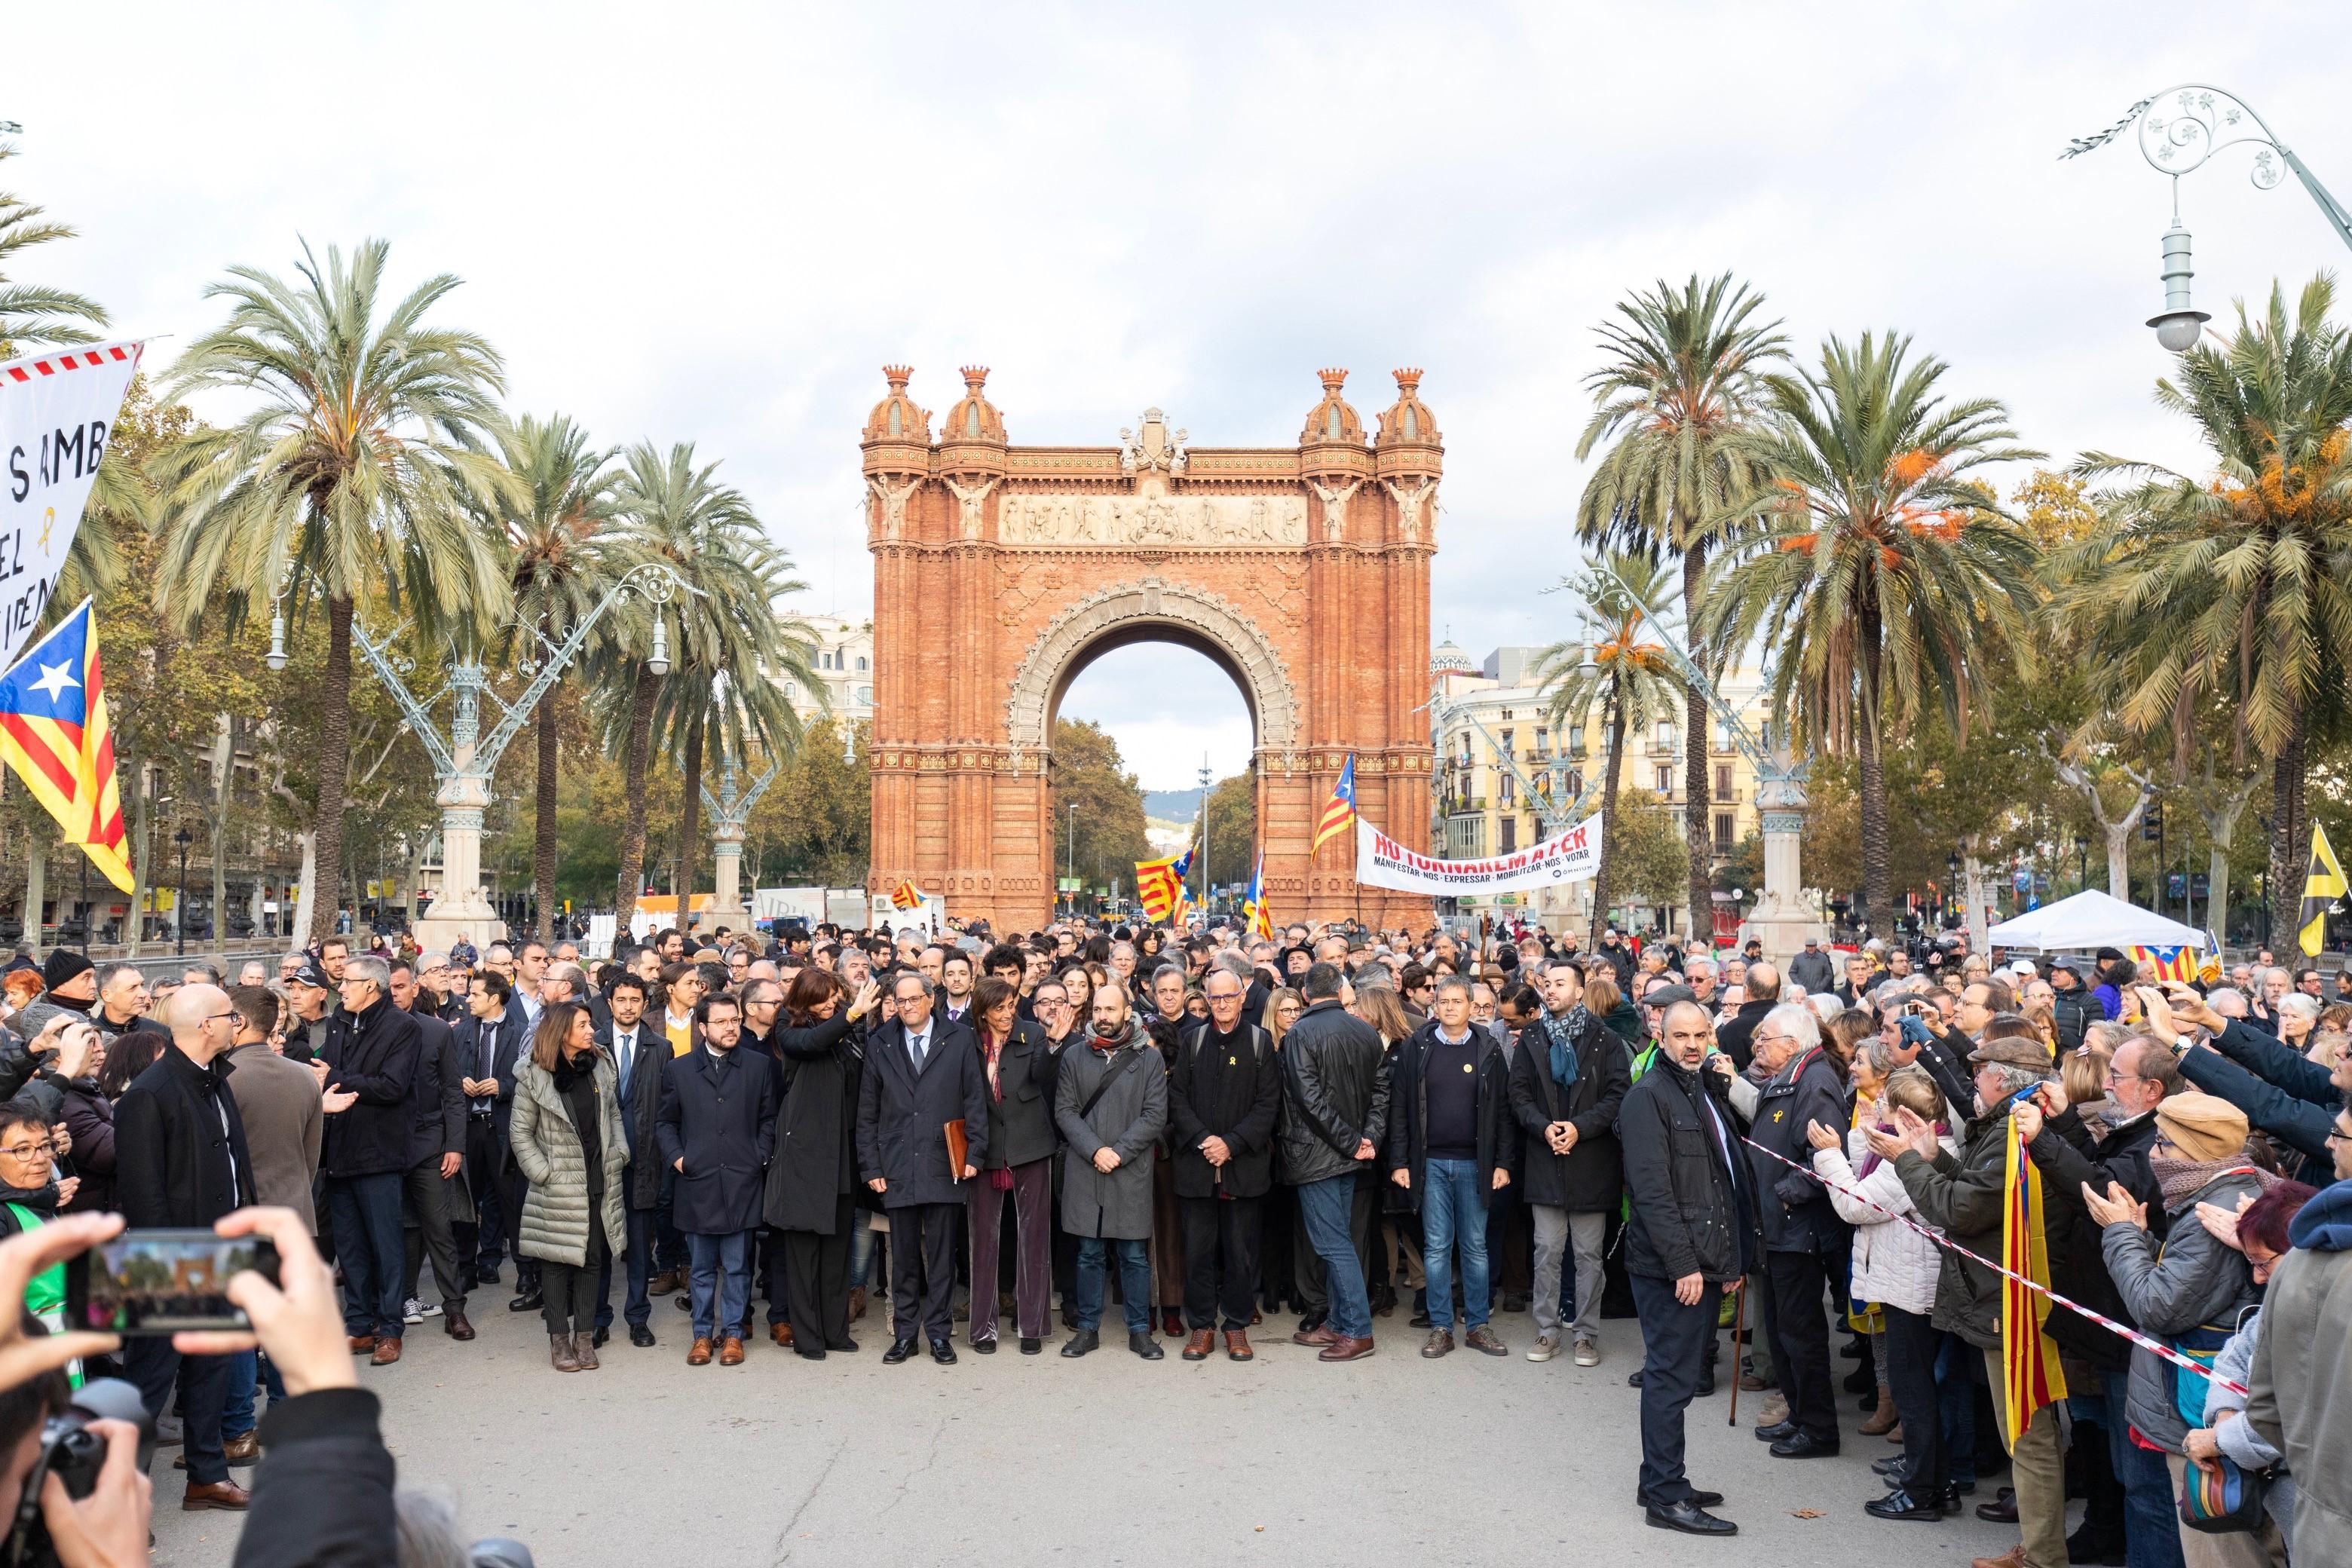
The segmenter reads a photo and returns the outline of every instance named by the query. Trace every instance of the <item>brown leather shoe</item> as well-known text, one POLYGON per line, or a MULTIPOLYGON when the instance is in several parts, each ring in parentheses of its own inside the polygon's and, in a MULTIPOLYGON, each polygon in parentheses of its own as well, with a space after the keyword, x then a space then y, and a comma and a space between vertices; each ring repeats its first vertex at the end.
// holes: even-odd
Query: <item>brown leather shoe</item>
POLYGON ((226 1440, 224 1447, 225 1458, 231 1466, 243 1467, 257 1464, 261 1455, 257 1432, 249 1432, 226 1440))
POLYGON ((574 1334, 574 1359, 578 1371, 598 1370, 600 1365, 594 1344, 593 1331, 583 1331, 574 1334))
POLYGON ((348 1350, 352 1353, 361 1354, 372 1352, 376 1345, 376 1335, 363 1335, 349 1336, 347 1342, 348 1350))
POLYGON ((210 1510, 242 1511, 249 1507, 250 1492, 234 1482, 226 1480, 221 1482, 189 1486, 186 1489, 181 1505, 184 1511, 197 1511, 210 1510))
POLYGON ((1296 1332, 1292 1337, 1294 1343, 1308 1346, 1326 1347, 1337 1342, 1339 1337, 1326 1325, 1319 1325, 1313 1330, 1296 1332))
POLYGON ((1347 1362, 1367 1358, 1374 1352, 1375 1345, 1373 1338, 1369 1336, 1359 1339, 1337 1335, 1318 1354, 1318 1360, 1328 1362, 1347 1362))
POLYGON ((1197 1362, 1205 1360, 1211 1354, 1214 1340, 1214 1333, 1211 1329, 1203 1328, 1192 1331, 1188 1337, 1185 1347, 1181 1353, 1184 1360, 1197 1362))
POLYGON ((743 1342, 740 1337, 730 1335, 722 1339, 719 1355, 719 1363, 723 1366, 735 1366, 742 1364, 745 1359, 743 1342))
POLYGON ((1421 1356, 1426 1359, 1437 1359, 1452 1352, 1456 1346, 1450 1329, 1438 1329, 1433 1328, 1420 1352, 1421 1356))
POLYGON ((854 1322, 862 1319, 867 1309, 867 1296, 866 1288, 862 1285, 854 1287, 850 1293, 848 1321, 854 1322))
POLYGON ((401 1338, 385 1336, 378 1339, 372 1355, 372 1364, 381 1366, 394 1364, 399 1362, 402 1356, 403 1342, 401 1338))
POLYGON ((648 1296, 674 1295, 686 1288, 684 1279, 676 1271, 665 1271, 650 1277, 647 1285, 648 1296))
POLYGON ((789 1322, 779 1322, 770 1325, 770 1336, 773 1342, 781 1347, 791 1348, 794 1343, 794 1337, 793 1328, 789 1322))
POLYGON ((1997 1558, 1978 1558, 1972 1562, 1971 1568, 2026 1568, 2027 1560, 2021 1543, 1997 1558))
POLYGON ((476 1339, 476 1332, 463 1310, 446 1313, 444 1321, 445 1333, 456 1341, 467 1342, 476 1339))
POLYGON ((1483 1325, 1468 1333, 1464 1342, 1467 1347, 1492 1356, 1503 1356, 1507 1354, 1507 1347, 1492 1331, 1490 1326, 1483 1325))
POLYGON ((1236 1362, 1246 1362, 1254 1359, 1254 1352, 1244 1331, 1228 1329, 1224 1333, 1225 1347, 1229 1360, 1236 1362))
POLYGON ((553 1369, 561 1373, 572 1373, 579 1370, 572 1337, 567 1334, 551 1334, 551 1363, 553 1369))
POLYGON ((713 1350, 711 1339, 706 1336, 695 1338, 687 1357, 687 1364, 693 1366, 708 1365, 711 1361, 713 1350))

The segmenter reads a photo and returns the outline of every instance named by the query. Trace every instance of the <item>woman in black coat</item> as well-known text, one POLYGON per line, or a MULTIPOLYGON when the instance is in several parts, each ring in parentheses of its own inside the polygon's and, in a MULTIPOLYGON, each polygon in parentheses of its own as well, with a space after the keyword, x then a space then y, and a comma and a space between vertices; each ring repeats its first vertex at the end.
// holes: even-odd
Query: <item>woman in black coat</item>
POLYGON ((996 1349, 999 1268, 1004 1199, 1013 1198, 1016 1221, 1015 1313, 1023 1354, 1040 1353, 1051 1306, 1052 1157, 1057 1142, 1052 1113, 1060 1057, 1038 1026, 1018 1021, 1018 988, 998 977, 989 975, 976 986, 971 1012, 988 1090, 989 1132, 986 1159, 967 1199, 972 1248, 971 1338, 975 1350, 989 1354, 996 1349))
POLYGON ((838 974, 811 966, 794 976, 773 1041, 782 1057, 785 1090, 763 1197, 763 1223, 783 1233, 788 1314, 797 1354, 822 1360, 828 1351, 855 1352, 858 1347, 849 1337, 849 1266, 855 1228, 865 1222, 858 1209, 855 1133, 864 1025, 880 1001, 880 988, 870 980, 854 998, 838 974))

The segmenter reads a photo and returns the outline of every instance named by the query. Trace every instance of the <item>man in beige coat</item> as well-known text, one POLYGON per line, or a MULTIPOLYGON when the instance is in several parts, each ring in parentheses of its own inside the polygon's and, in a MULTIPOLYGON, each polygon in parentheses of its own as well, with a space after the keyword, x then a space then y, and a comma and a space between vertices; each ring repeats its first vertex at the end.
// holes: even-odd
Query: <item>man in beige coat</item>
POLYGON ((269 1044, 280 1006, 278 997, 266 987, 239 985, 227 993, 237 1016, 228 1060, 234 1068, 227 1080, 247 1131, 257 1202, 295 1211, 313 1236, 318 1232, 313 1193, 320 1159, 323 1122, 322 1094, 312 1072, 274 1052, 269 1044))

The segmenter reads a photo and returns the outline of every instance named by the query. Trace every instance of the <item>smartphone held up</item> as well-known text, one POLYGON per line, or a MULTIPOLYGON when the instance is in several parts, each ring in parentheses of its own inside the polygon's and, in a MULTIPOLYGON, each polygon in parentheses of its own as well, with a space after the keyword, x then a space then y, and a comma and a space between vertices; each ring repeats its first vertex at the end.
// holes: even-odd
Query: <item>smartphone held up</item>
POLYGON ((130 1336, 158 1336, 193 1331, 243 1331, 252 1327, 246 1314, 226 1294, 227 1282, 238 1273, 253 1270, 274 1286, 278 1282, 278 1257, 273 1242, 260 1236, 224 1237, 208 1229, 128 1229, 68 1262, 66 1319, 68 1327, 130 1336))

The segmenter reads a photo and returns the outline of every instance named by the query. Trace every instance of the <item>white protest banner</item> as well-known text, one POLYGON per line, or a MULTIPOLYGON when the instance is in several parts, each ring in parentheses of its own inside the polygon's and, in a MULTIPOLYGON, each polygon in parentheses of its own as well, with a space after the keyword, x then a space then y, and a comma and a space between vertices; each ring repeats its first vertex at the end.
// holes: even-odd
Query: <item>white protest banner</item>
POLYGON ((5 456, 5 474, 0 476, 0 669, 9 665, 39 622, 68 552, 131 376, 139 366, 142 344, 130 342, 71 349, 0 363, 0 453, 5 456))
POLYGON ((1439 896, 1471 897, 1525 890, 1592 878, 1598 871, 1602 816, 1598 812, 1563 832, 1520 851, 1475 860, 1441 860, 1407 849, 1359 817, 1357 880, 1362 884, 1439 896))

